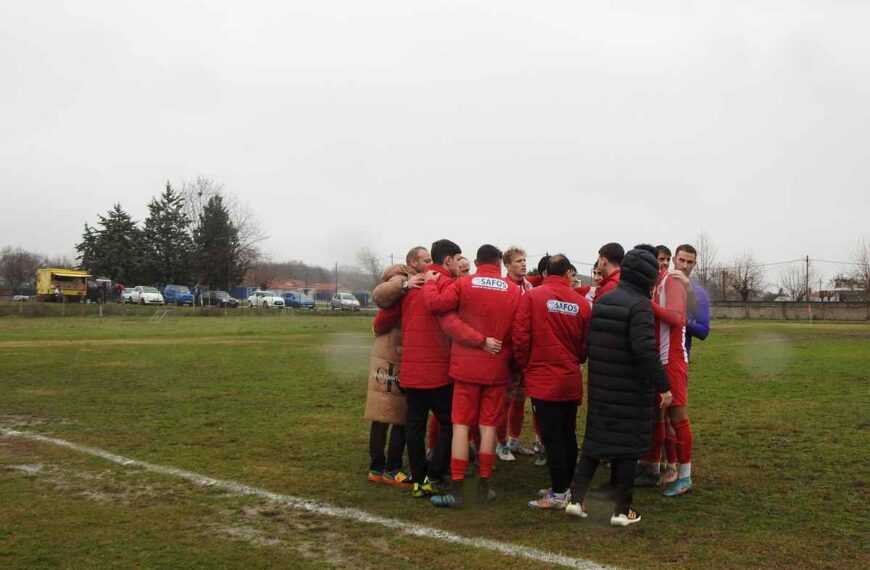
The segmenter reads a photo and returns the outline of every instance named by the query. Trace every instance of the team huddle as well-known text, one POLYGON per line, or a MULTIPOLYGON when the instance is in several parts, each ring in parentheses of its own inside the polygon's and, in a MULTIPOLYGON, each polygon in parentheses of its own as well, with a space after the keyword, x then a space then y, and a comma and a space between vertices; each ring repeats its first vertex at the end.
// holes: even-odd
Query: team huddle
POLYGON ((610 483, 593 491, 615 502, 611 525, 624 527, 642 520, 632 504, 634 486, 664 486, 664 496, 678 497, 692 489, 692 430, 687 411, 689 353, 692 337, 703 340, 709 333, 709 302, 703 289, 689 279, 698 254, 691 245, 680 245, 672 256, 668 247, 641 244, 626 253, 619 243, 604 244, 593 268, 594 286, 578 285, 575 268, 564 254, 545 256, 538 265, 538 275, 526 275, 526 253, 516 246, 503 252, 488 243, 477 250, 474 275, 458 244, 446 239, 433 242, 431 250, 418 246, 407 252, 406 264, 389 267, 372 297, 380 309, 372 325, 375 334, 365 418, 371 420, 369 480, 408 489, 415 498, 428 497, 435 507, 458 508, 472 500, 485 505, 496 499, 491 483, 495 460, 514 461, 517 455, 539 455, 536 464, 548 466, 551 484, 527 503, 534 509, 562 509, 569 516, 585 518, 589 486, 599 465, 609 465, 610 483), (531 450, 520 443, 526 400, 530 398, 536 442, 531 450), (577 446, 577 410, 584 400, 584 364, 587 377, 587 420, 582 443, 577 446), (474 492, 465 489, 466 472, 471 461, 477 463, 478 479, 474 492), (410 473, 401 470, 406 447, 410 473))

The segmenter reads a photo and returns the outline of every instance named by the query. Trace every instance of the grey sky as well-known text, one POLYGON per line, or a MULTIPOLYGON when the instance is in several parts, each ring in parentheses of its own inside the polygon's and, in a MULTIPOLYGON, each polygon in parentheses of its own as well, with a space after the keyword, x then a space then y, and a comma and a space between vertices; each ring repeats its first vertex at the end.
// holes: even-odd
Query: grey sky
POLYGON ((202 174, 226 185, 258 214, 270 238, 262 247, 275 260, 294 258, 324 264, 353 262, 353 251, 363 243, 386 255, 449 236, 471 253, 483 242, 524 245, 530 253, 563 250, 577 261, 593 261, 598 246, 608 241, 680 244, 706 229, 725 259, 748 248, 768 263, 803 256, 846 260, 851 244, 867 230, 870 130, 870 9, 863 2, 618 2, 614 4, 566 2, 102 2, 6 2, 0 5, 0 194, 0 245, 17 245, 40 252, 71 254, 85 221, 92 223, 117 200, 139 220, 167 179, 177 186, 202 174))

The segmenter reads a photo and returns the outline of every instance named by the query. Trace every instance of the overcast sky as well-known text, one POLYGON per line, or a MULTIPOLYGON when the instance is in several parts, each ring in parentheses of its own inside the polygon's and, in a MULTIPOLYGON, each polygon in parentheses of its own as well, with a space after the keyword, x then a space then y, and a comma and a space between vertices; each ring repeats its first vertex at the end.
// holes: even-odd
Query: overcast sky
POLYGON ((765 263, 796 258, 848 259, 850 246, 868 229, 870 166, 870 9, 866 2, 809 1, 753 2, 459 2, 110 2, 5 2, 0 5, 0 213, 0 244, 71 256, 84 226, 118 202, 137 219, 144 219, 147 203, 169 180, 176 186, 202 175, 223 184, 258 214, 269 238, 262 247, 273 260, 298 259, 320 264, 351 263, 359 245, 368 245, 385 256, 447 236, 472 254, 481 243, 524 246, 530 254, 563 251, 579 262, 593 262, 598 246, 609 241, 679 244, 706 230, 725 259, 749 249, 765 263))

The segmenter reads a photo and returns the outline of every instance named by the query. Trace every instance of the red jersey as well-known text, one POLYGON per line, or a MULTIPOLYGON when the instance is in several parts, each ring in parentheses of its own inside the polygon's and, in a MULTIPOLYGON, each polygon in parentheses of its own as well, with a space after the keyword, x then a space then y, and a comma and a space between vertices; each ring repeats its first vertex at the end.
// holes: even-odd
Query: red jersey
POLYGON ((534 398, 547 401, 569 401, 582 399, 582 372, 581 365, 586 359, 586 340, 591 311, 588 302, 569 286, 566 280, 558 276, 546 277, 541 286, 522 297, 512 335, 516 361, 525 371, 525 388, 528 395, 534 398))
POLYGON ((423 288, 423 295, 430 310, 438 314, 456 310, 462 322, 487 336, 504 341, 500 354, 494 355, 480 349, 457 343, 451 347, 449 373, 451 378, 469 383, 495 385, 507 384, 509 379, 508 367, 511 359, 511 354, 509 337, 514 318, 521 296, 519 289, 514 283, 501 277, 500 269, 494 265, 481 263, 476 274, 462 277, 440 290, 435 282, 427 282, 423 288))
MULTIPOLYGON (((424 301, 422 289, 411 289, 402 299, 400 313, 385 313, 382 319, 401 319, 402 329, 402 372, 401 383, 404 388, 431 389, 441 387, 453 383, 448 374, 450 366, 450 339, 472 346, 482 346, 485 341, 485 336, 461 321, 455 313, 436 315, 432 314, 424 301)), ((446 287, 454 280, 443 266, 431 264, 427 267, 427 271, 432 270, 441 274, 441 286, 446 287)), ((386 323, 378 322, 379 327, 386 323)))
POLYGON ((667 271, 663 269, 653 293, 653 308, 655 316, 655 326, 656 340, 660 353, 661 362, 666 365, 670 363, 684 363, 688 366, 688 356, 685 346, 685 330, 687 307, 687 294, 684 285, 670 277, 667 271))
POLYGON ((616 288, 620 280, 621 272, 618 268, 609 275, 603 278, 600 284, 595 291, 593 302, 597 302, 600 298, 600 297, 616 288))

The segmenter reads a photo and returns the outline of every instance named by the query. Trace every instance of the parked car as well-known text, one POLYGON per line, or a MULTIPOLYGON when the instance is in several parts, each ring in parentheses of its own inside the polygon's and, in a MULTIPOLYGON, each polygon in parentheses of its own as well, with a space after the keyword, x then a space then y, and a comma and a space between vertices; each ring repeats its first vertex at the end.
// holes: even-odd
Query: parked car
POLYGON ((249 307, 255 308, 284 308, 284 300, 271 291, 256 290, 247 300, 249 307))
POLYGON ((131 304, 132 302, 131 298, 132 296, 132 290, 128 289, 126 289, 120 292, 121 302, 125 304, 131 304))
POLYGON ((217 290, 215 291, 211 290, 206 292, 205 293, 203 299, 204 304, 212 306, 235 308, 239 307, 240 301, 230 296, 226 291, 217 290))
POLYGON ((336 293, 331 300, 331 308, 336 309, 358 311, 360 310, 361 306, 358 300, 352 294, 346 293, 336 293))
POLYGON ((299 308, 304 308, 312 310, 315 308, 315 301, 307 295, 301 293, 289 292, 282 295, 286 307, 299 308))
POLYGON ((131 293, 130 302, 134 304, 147 305, 145 304, 158 305, 164 305, 164 300, 163 296, 155 287, 147 286, 135 286, 131 293))
POLYGON ((164 289, 163 294, 166 304, 185 305, 193 306, 194 300, 193 295, 188 287, 183 285, 169 284, 164 289))
POLYGON ((30 296, 26 295, 13 295, 12 300, 12 301, 19 302, 25 302, 30 300, 30 296))

